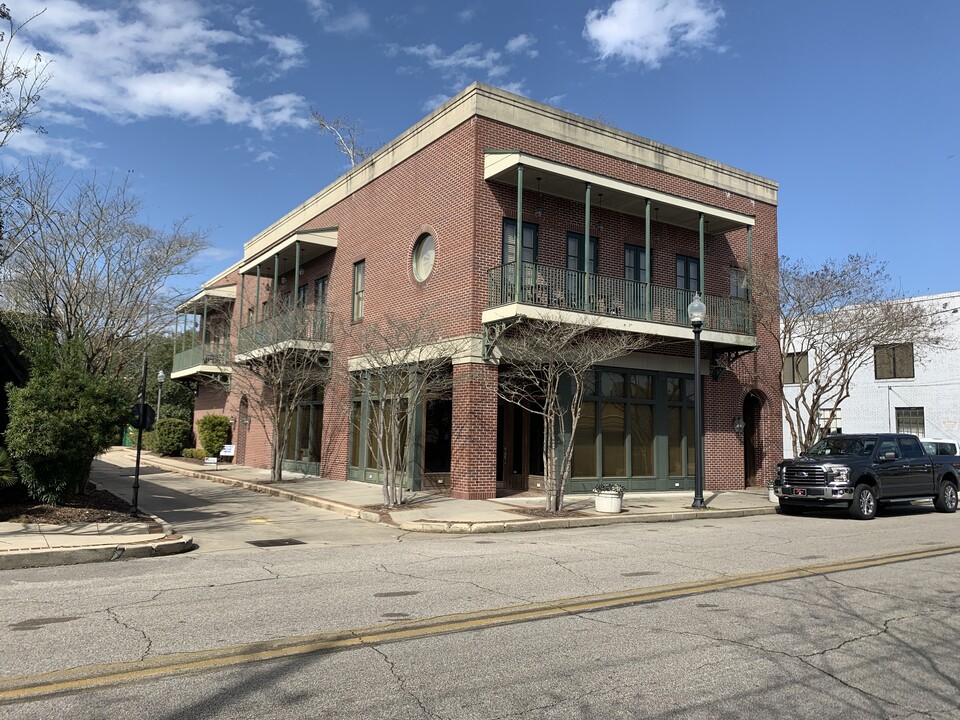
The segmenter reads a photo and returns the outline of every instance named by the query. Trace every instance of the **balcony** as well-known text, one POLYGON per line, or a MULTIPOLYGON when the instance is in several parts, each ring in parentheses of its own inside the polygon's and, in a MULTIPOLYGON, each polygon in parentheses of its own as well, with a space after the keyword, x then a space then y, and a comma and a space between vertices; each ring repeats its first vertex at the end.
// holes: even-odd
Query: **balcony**
POLYGON ((176 379, 198 374, 227 374, 231 373, 230 362, 230 347, 226 343, 222 342, 209 342, 189 348, 174 355, 171 378, 176 379))
POLYGON ((332 349, 330 330, 331 319, 330 314, 325 308, 278 307, 275 314, 258 320, 240 329, 237 350, 237 361, 243 361, 265 356, 289 349, 312 350, 329 353, 332 349))
MULTIPOLYGON (((482 318, 485 323, 522 315, 530 317, 559 317, 571 323, 597 322, 582 316, 599 316, 605 319, 597 323, 604 327, 689 340, 691 329, 686 310, 694 292, 536 263, 523 262, 521 267, 519 300, 515 293, 516 279, 514 262, 498 266, 488 271, 488 302, 482 318)), ((742 299, 706 295, 702 297, 707 308, 703 339, 724 345, 752 347, 755 342, 751 302, 742 299)))

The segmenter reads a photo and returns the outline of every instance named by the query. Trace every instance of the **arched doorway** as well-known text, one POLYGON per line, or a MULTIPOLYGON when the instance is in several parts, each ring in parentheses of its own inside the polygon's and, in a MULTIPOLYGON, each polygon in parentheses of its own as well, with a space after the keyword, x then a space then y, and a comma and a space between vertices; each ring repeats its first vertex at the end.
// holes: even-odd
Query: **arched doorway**
POLYGON ((744 422, 743 442, 744 452, 744 487, 752 487, 765 485, 765 481, 759 474, 762 464, 763 453, 761 427, 761 411, 764 404, 763 398, 757 391, 751 391, 745 397, 743 402, 742 415, 744 422))
POLYGON ((250 422, 249 417, 249 405, 247 397, 243 396, 240 402, 239 409, 239 419, 236 438, 235 459, 237 464, 245 465, 245 454, 247 434, 250 422))

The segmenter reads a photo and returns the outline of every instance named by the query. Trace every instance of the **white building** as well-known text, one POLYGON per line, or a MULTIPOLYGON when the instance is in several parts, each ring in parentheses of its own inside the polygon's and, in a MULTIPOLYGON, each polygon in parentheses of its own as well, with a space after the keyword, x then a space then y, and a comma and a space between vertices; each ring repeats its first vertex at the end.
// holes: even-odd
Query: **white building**
MULTIPOLYGON (((908 345, 874 347, 872 358, 854 374, 849 397, 841 403, 839 417, 832 424, 829 432, 906 432, 925 437, 946 439, 960 443, 960 291, 912 298, 906 302, 923 303, 931 314, 943 314, 945 321, 946 344, 941 349, 908 345)), ((788 401, 796 397, 798 385, 791 381, 806 370, 806 362, 816 362, 811 356, 784 374, 783 392, 788 401)), ((789 428, 784 421, 784 456, 792 456, 789 428)))

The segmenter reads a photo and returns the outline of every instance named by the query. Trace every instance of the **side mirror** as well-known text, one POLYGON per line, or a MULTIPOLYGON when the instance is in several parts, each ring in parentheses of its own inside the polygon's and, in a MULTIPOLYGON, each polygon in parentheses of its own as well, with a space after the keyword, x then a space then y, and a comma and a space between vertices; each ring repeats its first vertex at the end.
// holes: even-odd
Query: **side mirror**
POLYGON ((881 455, 879 459, 885 462, 892 461, 896 459, 896 453, 892 451, 887 451, 881 455))

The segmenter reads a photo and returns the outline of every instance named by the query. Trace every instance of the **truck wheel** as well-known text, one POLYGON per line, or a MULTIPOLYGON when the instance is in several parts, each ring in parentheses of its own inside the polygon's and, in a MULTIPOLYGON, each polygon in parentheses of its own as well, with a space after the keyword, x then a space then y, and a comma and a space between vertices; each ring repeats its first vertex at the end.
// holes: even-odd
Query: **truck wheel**
POLYGON ((940 489, 934 501, 935 509, 940 512, 953 513, 957 510, 958 502, 958 496, 957 487, 950 481, 944 480, 941 484, 940 489))
POLYGON ((803 507, 781 499, 779 504, 781 512, 786 515, 797 516, 802 515, 804 511, 803 507))
POLYGON ((876 490, 869 485, 861 484, 856 486, 854 492, 853 501, 850 507, 850 514, 854 519, 867 520, 872 519, 876 515, 877 505, 876 490))

